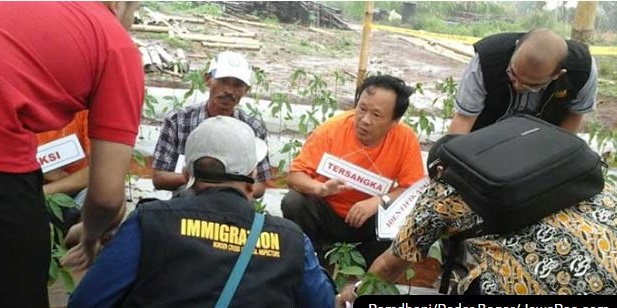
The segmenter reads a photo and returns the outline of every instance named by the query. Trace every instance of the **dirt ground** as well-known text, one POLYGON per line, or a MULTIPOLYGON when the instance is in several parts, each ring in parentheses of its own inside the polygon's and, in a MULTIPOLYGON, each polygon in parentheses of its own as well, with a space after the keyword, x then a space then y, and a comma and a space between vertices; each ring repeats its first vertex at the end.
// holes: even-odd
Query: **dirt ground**
MULTIPOLYGON (((257 33, 263 47, 258 51, 239 51, 246 54, 253 66, 265 71, 271 92, 289 91, 289 78, 294 70, 303 69, 310 74, 316 74, 325 80, 330 88, 335 84, 334 71, 337 71, 347 79, 346 83, 338 88, 336 92, 340 106, 347 106, 352 102, 356 79, 351 77, 357 73, 361 30, 359 26, 352 26, 356 30, 347 31, 328 29, 321 29, 327 33, 311 31, 308 27, 281 24, 281 29, 272 29, 241 25, 246 29, 257 33)), ((400 35, 382 31, 373 31, 371 35, 368 68, 369 73, 388 73, 402 78, 409 84, 423 83, 425 89, 433 89, 436 82, 451 76, 457 81, 465 63, 427 51, 407 41, 400 39, 400 35)), ((597 118, 607 127, 617 127, 617 99, 598 97, 597 118)), ((192 48, 187 51, 192 69, 203 68, 207 65, 204 55, 212 56, 222 50, 205 48, 196 43, 192 43, 192 48)), ((426 264, 422 267, 427 271, 416 267, 416 277, 412 280, 413 285, 431 287, 437 277, 437 265, 430 262, 430 266, 426 264)), ((147 74, 147 86, 188 87, 177 78, 159 74, 147 74)), ((50 290, 51 307, 64 307, 67 297, 60 285, 56 284, 50 290)), ((133 36, 149 43, 161 43, 168 51, 176 48, 165 44, 162 39, 153 39, 150 35, 134 31, 133 36)), ((209 27, 203 34, 212 34, 225 30, 209 27)), ((150 172, 143 172, 146 177, 150 172)))
MULTIPOLYGON (((248 30, 257 33, 257 38, 261 41, 262 47, 259 51, 238 51, 247 55, 251 64, 265 72, 271 93, 281 91, 290 91, 289 80, 293 71, 303 69, 310 74, 316 74, 325 80, 332 89, 335 83, 334 72, 336 71, 346 78, 346 83, 338 87, 335 94, 340 106, 344 107, 352 102, 358 65, 361 35, 361 26, 352 24, 353 30, 347 31, 321 28, 322 32, 316 32, 299 25, 280 24, 280 29, 274 29, 240 25, 248 30)), ((371 32, 368 68, 369 73, 388 73, 402 78, 410 85, 421 83, 425 89, 433 89, 436 82, 451 76, 458 82, 460 74, 465 66, 465 63, 431 52, 400 38, 399 34, 375 30, 371 32)), ((617 127, 617 98, 598 97, 597 117, 605 127, 617 127)), ((202 58, 190 57, 191 69, 207 66, 203 55, 211 56, 223 50, 202 47, 194 42, 188 56, 201 54, 202 58)), ((170 81, 169 77, 158 74, 148 74, 148 85, 163 85, 178 86, 178 82, 170 81)), ((212 34, 226 31, 227 30, 213 27, 206 27, 205 34, 212 34)), ((144 33, 134 32, 137 38, 144 37, 144 33)))

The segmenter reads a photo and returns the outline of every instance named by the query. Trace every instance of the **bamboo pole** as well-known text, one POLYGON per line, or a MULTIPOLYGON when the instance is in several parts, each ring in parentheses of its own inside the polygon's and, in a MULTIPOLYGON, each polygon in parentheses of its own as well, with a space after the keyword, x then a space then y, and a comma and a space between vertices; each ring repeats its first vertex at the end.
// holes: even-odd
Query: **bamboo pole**
POLYGON ((594 30, 594 25, 595 17, 596 13, 597 1, 579 1, 577 5, 573 22, 571 33, 571 38, 576 41, 578 41, 587 45, 590 45, 594 30))
POLYGON ((366 71, 368 59, 368 54, 370 34, 372 21, 372 14, 374 5, 373 1, 365 1, 365 11, 363 25, 362 38, 359 59, 358 76, 356 86, 358 89, 366 77, 366 71))

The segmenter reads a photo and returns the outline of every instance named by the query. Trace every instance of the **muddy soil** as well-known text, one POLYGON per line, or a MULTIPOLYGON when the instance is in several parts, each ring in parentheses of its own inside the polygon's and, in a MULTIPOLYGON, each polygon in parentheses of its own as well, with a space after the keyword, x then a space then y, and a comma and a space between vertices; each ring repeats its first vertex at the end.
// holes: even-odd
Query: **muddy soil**
MULTIPOLYGON (((347 31, 321 28, 325 33, 311 31, 309 28, 297 25, 281 24, 279 29, 272 29, 241 25, 245 28, 258 34, 263 47, 258 51, 239 51, 246 54, 252 64, 265 72, 270 92, 294 92, 290 88, 290 77, 295 70, 302 69, 311 74, 315 74, 324 79, 332 90, 335 83, 335 70, 347 80, 344 84, 338 86, 335 92, 340 107, 347 107, 352 103, 358 64, 361 34, 361 26, 352 26, 353 30, 347 31)), ((368 69, 368 73, 388 73, 402 78, 409 84, 422 83, 425 89, 433 89, 436 82, 451 76, 457 81, 466 64, 426 50, 400 38, 399 34, 390 33, 385 31, 373 30, 371 34, 368 69)), ((598 97, 597 117, 605 127, 617 127, 617 98, 598 97)), ((188 55, 198 55, 202 58, 190 58, 192 68, 201 68, 206 66, 204 55, 213 55, 223 50, 202 47, 194 42, 191 50, 187 50, 188 55)), ((148 74, 148 85, 179 87, 180 83, 175 79, 155 74, 148 74)), ((205 34, 219 33, 227 30, 219 28, 206 27, 205 34)), ((134 32, 135 37, 144 37, 143 33, 134 32)))

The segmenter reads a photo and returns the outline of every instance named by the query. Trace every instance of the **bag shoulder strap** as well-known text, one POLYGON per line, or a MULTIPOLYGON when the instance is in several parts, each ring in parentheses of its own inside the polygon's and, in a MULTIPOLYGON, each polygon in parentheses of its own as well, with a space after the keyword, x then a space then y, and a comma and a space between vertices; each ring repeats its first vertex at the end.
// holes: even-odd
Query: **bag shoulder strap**
POLYGON ((214 308, 224 308, 228 306, 235 293, 252 255, 255 246, 262 229, 265 217, 265 215, 260 213, 255 213, 255 215, 249 235, 247 240, 241 251, 240 255, 237 260, 221 294, 214 308))
POLYGON ((450 242, 448 248, 448 253, 447 258, 445 261, 442 273, 439 291, 439 293, 444 294, 449 294, 451 275, 454 268, 456 259, 456 255, 459 250, 459 247, 463 244, 464 240, 481 236, 486 235, 484 231, 482 225, 476 226, 461 232, 449 238, 450 242))

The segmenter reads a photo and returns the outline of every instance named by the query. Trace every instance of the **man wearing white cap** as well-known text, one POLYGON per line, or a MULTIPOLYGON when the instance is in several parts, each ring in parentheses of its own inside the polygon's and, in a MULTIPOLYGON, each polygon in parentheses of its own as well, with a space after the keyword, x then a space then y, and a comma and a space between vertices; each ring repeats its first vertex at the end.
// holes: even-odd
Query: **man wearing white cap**
MULTIPOLYGON (((264 141, 256 138, 250 125, 230 117, 219 116, 206 119, 188 136, 186 144, 186 167, 183 174, 195 195, 145 203, 129 217, 86 274, 69 301, 69 307, 103 307, 116 306, 141 307, 185 307, 189 303, 196 307, 213 307, 223 290, 250 232, 252 221, 258 217, 251 203, 256 165, 266 154, 267 148, 264 141)), ((257 243, 228 307, 332 307, 334 303, 334 288, 319 266, 311 242, 293 222, 282 218, 266 215, 257 243)))
MULTIPOLYGON (((256 136, 263 140, 266 140, 266 131, 262 121, 236 108, 241 98, 250 90, 252 70, 246 58, 240 54, 232 52, 223 52, 212 58, 205 80, 209 88, 209 97, 206 103, 192 106, 174 112, 165 118, 161 133, 154 152, 154 158, 152 164, 153 170, 153 183, 156 188, 168 190, 177 190, 184 187, 186 180, 180 172, 175 172, 179 156, 185 154, 185 146, 186 140, 191 131, 207 118, 217 116, 230 116, 238 119, 248 124, 253 130, 256 136)), ((265 190, 264 182, 272 177, 269 160, 267 156, 258 164, 257 173, 257 183, 255 187, 254 197, 261 197, 265 190)))

